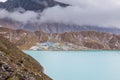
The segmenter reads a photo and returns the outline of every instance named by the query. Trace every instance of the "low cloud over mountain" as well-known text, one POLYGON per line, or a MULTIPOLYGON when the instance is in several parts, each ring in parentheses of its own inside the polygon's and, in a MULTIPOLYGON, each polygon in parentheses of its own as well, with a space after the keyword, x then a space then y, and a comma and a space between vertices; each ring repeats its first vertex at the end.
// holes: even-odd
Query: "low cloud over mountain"
POLYGON ((39 13, 37 13, 33 11, 26 11, 23 13, 21 13, 17 11, 11 12, 6 11, 8 10, 2 9, 4 10, 0 10, 0 19, 6 19, 4 18, 9 19, 10 19, 14 21, 25 23, 33 21, 36 21, 37 18, 39 13))
MULTIPOLYGON (((58 7, 54 7, 49 9, 45 11, 44 12, 44 16, 43 20, 46 20, 51 21, 51 17, 52 19, 53 20, 58 22, 60 21, 72 23, 76 23, 82 25, 96 25, 107 26, 112 27, 112 26, 120 28, 120 22, 119 24, 120 18, 120 1, 118 0, 104 0, 106 1, 102 0, 61 0, 61 2, 67 3, 72 5, 73 6, 69 6, 65 8, 58 7)), ((60 0, 56 0, 58 1, 60 0)))
MULTIPOLYGON (((70 23, 82 25, 97 25, 101 26, 110 27, 120 28, 120 22, 119 24, 120 18, 120 8, 119 10, 120 5, 120 1, 116 0, 105 0, 107 1, 101 0, 83 0, 85 1, 77 0, 61 0, 61 2, 57 2, 60 0, 52 1, 54 0, 45 0, 47 1, 51 1, 57 4, 62 4, 60 5, 56 5, 54 6, 45 8, 42 12, 40 11, 31 10, 27 10, 23 8, 20 7, 16 9, 13 10, 15 11, 9 11, 9 10, 4 8, 0 10, 0 17, 1 19, 6 18, 14 20, 12 21, 25 22, 23 23, 32 22, 39 22, 37 23, 45 22, 49 22, 66 23, 70 23), (65 4, 70 4, 71 6, 61 7, 61 5, 65 4)), ((36 3, 40 4, 44 4, 40 0, 36 0, 34 1, 39 1, 36 3)), ((16 0, 11 0, 14 1, 16 0)), ((14 4, 13 2, 12 4, 14 4)))

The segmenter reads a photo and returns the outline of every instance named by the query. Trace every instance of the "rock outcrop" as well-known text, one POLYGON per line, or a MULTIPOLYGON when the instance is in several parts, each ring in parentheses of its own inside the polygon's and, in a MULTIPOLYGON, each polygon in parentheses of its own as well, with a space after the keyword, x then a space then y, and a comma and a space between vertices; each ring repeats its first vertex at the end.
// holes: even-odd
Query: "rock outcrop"
POLYGON ((11 43, 6 39, 0 36, 0 80, 52 80, 52 79, 48 77, 48 76, 43 73, 44 69, 43 68, 38 62, 28 55, 25 54, 17 48, 11 43))

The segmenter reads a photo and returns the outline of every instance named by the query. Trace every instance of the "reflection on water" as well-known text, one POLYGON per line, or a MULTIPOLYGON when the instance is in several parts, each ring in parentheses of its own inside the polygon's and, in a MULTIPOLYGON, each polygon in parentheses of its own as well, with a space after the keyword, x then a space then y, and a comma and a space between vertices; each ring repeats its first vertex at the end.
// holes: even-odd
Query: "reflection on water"
POLYGON ((47 74, 55 80, 120 80, 120 51, 23 51, 25 52, 33 57, 42 64, 45 69, 45 73, 47 74))

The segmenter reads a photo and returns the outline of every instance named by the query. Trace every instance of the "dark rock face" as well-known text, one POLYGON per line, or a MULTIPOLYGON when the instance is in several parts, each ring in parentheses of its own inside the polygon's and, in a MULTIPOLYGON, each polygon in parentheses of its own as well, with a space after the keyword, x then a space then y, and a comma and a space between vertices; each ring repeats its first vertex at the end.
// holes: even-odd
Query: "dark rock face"
POLYGON ((18 8, 23 8, 25 10, 38 11, 42 11, 46 8, 48 7, 52 7, 56 5, 58 5, 62 7, 65 7, 69 5, 67 4, 62 3, 52 0, 9 0, 4 3, 0 3, 0 8, 7 9, 8 11, 12 11, 18 8))
POLYGON ((52 80, 52 79, 48 77, 48 76, 43 73, 43 69, 44 70, 42 66, 36 61, 31 57, 30 56, 25 54, 22 52, 11 43, 6 39, 0 36, 0 80, 52 80))

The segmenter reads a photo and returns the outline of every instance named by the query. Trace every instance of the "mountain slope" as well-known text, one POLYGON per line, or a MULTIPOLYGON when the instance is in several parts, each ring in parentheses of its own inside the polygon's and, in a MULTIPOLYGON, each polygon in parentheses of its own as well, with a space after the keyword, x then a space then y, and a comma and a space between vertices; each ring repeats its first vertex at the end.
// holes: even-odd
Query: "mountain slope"
POLYGON ((37 35, 40 42, 49 42, 47 41, 52 42, 60 42, 58 43, 62 42, 62 43, 66 42, 71 43, 75 45, 82 46, 80 47, 85 47, 90 49, 103 50, 120 50, 120 35, 113 34, 104 32, 90 31, 82 31, 78 32, 67 32, 59 34, 57 34, 59 33, 51 34, 44 33, 44 37, 43 35, 42 37, 43 33, 39 32, 35 32, 38 33, 35 35, 37 35), (46 39, 43 39, 44 38, 46 39))
POLYGON ((32 25, 31 26, 30 25, 28 27, 24 26, 24 28, 22 28, 27 30, 28 29, 29 31, 30 29, 32 27, 30 26, 35 27, 33 28, 35 29, 31 29, 32 30, 36 30, 34 31, 41 29, 39 30, 47 33, 58 33, 73 32, 88 31, 90 30, 91 31, 106 32, 117 34, 120 34, 120 29, 116 28, 112 28, 99 26, 84 25, 71 24, 70 22, 70 24, 60 23, 42 23, 44 24, 36 25, 38 26, 34 25, 33 26, 32 25))
POLYGON ((44 23, 40 24, 32 23, 23 24, 21 23, 8 20, 7 20, 3 19, 5 20, 0 20, 0 25, 3 27, 15 29, 18 30, 16 29, 21 29, 25 30, 32 31, 32 32, 40 30, 41 31, 48 33, 57 33, 72 32, 87 31, 91 30, 89 31, 107 32, 115 34, 120 34, 120 29, 118 28, 113 28, 98 26, 84 25, 70 24, 65 23, 67 24, 63 23, 44 23))
POLYGON ((54 7, 52 6, 58 5, 62 7, 65 7, 69 5, 67 4, 62 3, 52 0, 9 0, 4 3, 1 2, 0 4, 0 8, 7 9, 9 11, 13 11, 19 9, 17 8, 22 8, 24 10, 38 11, 43 11, 45 8, 50 7, 54 7))
POLYGON ((43 73, 43 67, 36 61, 31 57, 27 55, 22 52, 11 43, 6 39, 0 36, 0 80, 51 80, 48 76, 43 73))
POLYGON ((33 32, 22 30, 14 30, 6 28, 0 28, 0 34, 7 38, 12 42, 19 48, 24 50, 25 49, 29 49, 33 46, 34 46, 38 43, 40 43, 36 46, 41 48, 43 48, 39 46, 47 46, 49 49, 49 45, 51 50, 52 49, 59 50, 64 50, 65 46, 66 47, 70 48, 67 50, 76 50, 97 49, 104 50, 102 49, 111 50, 120 50, 120 35, 104 32, 90 31, 86 31, 72 32, 56 33, 48 33, 41 31, 37 31, 33 32), (54 45, 56 46, 51 46, 51 42, 54 45), (50 42, 50 46, 48 43, 50 42), (47 45, 46 44, 47 42, 47 45))

